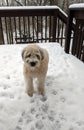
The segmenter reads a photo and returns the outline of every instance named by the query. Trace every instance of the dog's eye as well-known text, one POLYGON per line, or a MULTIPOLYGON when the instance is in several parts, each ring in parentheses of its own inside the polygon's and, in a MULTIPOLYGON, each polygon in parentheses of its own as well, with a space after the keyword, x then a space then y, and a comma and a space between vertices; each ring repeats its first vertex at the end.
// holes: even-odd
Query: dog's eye
POLYGON ((28 57, 31 57, 31 54, 29 54, 28 57))
POLYGON ((40 57, 37 53, 36 55, 39 60, 40 58, 40 57))
POLYGON ((31 57, 31 54, 29 54, 24 57, 26 58, 31 57))

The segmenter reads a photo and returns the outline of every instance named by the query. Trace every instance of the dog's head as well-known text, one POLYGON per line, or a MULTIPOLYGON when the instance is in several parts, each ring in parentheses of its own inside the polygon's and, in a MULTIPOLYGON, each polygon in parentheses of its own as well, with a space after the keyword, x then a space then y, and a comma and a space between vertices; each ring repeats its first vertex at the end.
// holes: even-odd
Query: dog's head
POLYGON ((22 54, 22 58, 25 64, 27 65, 32 69, 36 68, 34 67, 39 67, 41 62, 42 59, 43 61, 44 57, 43 52, 41 48, 37 45, 28 45, 27 47, 23 49, 22 54))

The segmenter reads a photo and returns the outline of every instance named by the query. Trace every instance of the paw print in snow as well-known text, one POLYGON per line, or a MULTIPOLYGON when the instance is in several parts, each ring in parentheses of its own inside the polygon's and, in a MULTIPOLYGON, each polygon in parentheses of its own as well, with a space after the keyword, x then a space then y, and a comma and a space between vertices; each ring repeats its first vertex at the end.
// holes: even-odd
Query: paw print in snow
POLYGON ((44 126, 41 120, 37 121, 35 125, 36 127, 36 129, 42 129, 44 126))

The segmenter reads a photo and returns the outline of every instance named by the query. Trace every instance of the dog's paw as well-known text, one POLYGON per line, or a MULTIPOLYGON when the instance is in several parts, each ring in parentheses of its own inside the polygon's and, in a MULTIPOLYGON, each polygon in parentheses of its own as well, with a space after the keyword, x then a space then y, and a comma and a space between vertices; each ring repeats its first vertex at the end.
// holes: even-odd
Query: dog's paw
POLYGON ((44 95, 44 87, 38 87, 38 92, 40 95, 44 95))
POLYGON ((31 98, 33 96, 33 92, 28 91, 28 94, 31 98))
POLYGON ((26 90, 25 93, 26 91, 27 95, 29 95, 31 98, 33 95, 33 90, 26 90))

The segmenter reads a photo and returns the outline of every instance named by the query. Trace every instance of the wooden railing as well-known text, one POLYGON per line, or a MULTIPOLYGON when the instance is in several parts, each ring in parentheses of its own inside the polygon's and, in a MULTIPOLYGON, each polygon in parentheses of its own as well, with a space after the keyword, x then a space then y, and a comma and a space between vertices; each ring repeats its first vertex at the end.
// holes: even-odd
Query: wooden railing
POLYGON ((69 52, 84 62, 84 5, 83 3, 81 4, 75 4, 74 6, 74 4, 70 6, 69 11, 67 25, 66 38, 65 49, 66 53, 70 53, 69 52), (72 29, 73 31, 73 38, 71 42, 72 29), (74 24, 74 30, 73 27, 73 22, 74 24))
POLYGON ((69 13, 67 18, 67 16, 59 7, 55 6, 33 6, 13 7, 0 7, 0 44, 16 44, 27 43, 46 42, 57 42, 61 44, 65 49, 66 54, 67 53, 70 53, 74 55, 81 60, 84 61, 84 7, 82 4, 82 8, 79 8, 78 6, 75 8, 74 9, 72 5, 69 9, 69 13))
POLYGON ((37 7, 29 6, 21 7, 0 7, 0 40, 0 44, 14 44, 27 43, 44 42, 58 42, 62 45, 60 46, 65 46, 65 31, 67 20, 67 16, 59 7, 55 6, 35 6, 37 7))

